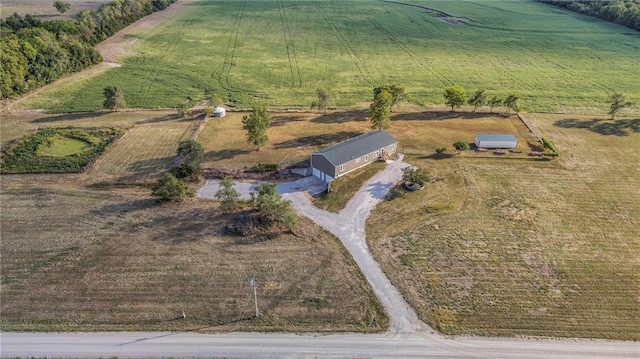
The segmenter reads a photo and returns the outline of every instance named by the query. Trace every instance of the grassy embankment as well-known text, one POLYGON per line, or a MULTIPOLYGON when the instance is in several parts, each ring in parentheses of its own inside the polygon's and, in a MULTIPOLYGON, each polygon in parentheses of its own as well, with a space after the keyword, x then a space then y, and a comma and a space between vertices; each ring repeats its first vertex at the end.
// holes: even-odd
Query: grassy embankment
POLYGON ((371 99, 371 88, 384 83, 398 83, 406 86, 411 103, 422 105, 442 104, 442 88, 454 83, 464 86, 470 93, 482 87, 502 97, 510 93, 519 95, 527 111, 574 111, 603 113, 606 109, 606 97, 614 91, 623 93, 636 102, 640 99, 640 90, 635 79, 640 77, 640 40, 634 31, 538 3, 526 1, 471 1, 460 7, 455 2, 425 1, 418 3, 432 10, 388 2, 292 1, 285 2, 193 1, 182 7, 178 15, 151 29, 132 31, 125 39, 135 53, 123 61, 124 65, 88 79, 80 78, 46 90, 19 104, 23 108, 41 108, 56 112, 96 110, 102 105, 102 89, 108 85, 120 86, 130 107, 171 107, 189 97, 196 99, 215 92, 225 98, 228 105, 247 108, 257 101, 276 107, 308 108, 319 86, 335 92, 337 106, 357 106, 371 99), (436 16, 439 10, 464 21, 452 25, 449 18, 436 16))

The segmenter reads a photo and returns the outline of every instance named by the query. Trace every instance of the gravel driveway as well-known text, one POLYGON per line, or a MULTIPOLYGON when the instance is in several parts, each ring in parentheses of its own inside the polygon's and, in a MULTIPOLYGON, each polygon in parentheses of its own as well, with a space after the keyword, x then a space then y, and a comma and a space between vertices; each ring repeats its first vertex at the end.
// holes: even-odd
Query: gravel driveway
MULTIPOLYGON (((402 170, 409 166, 400 158, 396 161, 389 161, 386 168, 367 181, 348 203, 343 210, 336 214, 317 208, 312 204, 311 199, 306 190, 294 182, 283 183, 278 186, 278 191, 285 198, 291 201, 295 209, 301 214, 309 218, 337 237, 343 244, 352 256, 372 287, 377 297, 385 309, 390 319, 391 324, 390 331, 395 334, 422 333, 433 333, 433 330, 418 318, 415 312, 407 303, 399 292, 391 283, 374 260, 366 244, 365 237, 365 225, 367 217, 375 206, 402 177, 402 170)), ((208 180, 204 187, 199 190, 197 196, 203 198, 215 198, 215 193, 218 189, 218 181, 208 180)), ((255 187, 255 183, 236 182, 236 190, 240 193, 242 198, 249 198, 249 194, 255 187)))

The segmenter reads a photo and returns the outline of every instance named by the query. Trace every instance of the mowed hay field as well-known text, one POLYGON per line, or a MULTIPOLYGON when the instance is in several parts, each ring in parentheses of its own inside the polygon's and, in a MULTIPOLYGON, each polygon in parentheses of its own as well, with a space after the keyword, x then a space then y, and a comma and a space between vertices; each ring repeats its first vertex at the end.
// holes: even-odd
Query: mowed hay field
POLYGON ((367 283, 346 251, 337 240, 304 218, 294 234, 282 234, 271 238, 261 237, 242 238, 225 235, 222 228, 228 219, 213 201, 194 201, 179 205, 159 206, 147 193, 130 189, 117 191, 99 191, 77 186, 78 176, 23 176, 2 177, 1 223, 2 283, 1 320, 2 330, 18 331, 167 330, 227 331, 234 330, 273 331, 378 331, 386 329, 387 320, 367 283), (253 299, 248 280, 253 276, 257 279, 260 319, 253 319, 253 299))
POLYGON ((215 92, 230 106, 247 108, 257 101, 272 107, 308 108, 319 86, 334 92, 337 107, 357 106, 371 99, 373 87, 386 83, 398 83, 406 87, 411 102, 420 105, 441 104, 443 87, 460 83, 469 93, 483 87, 502 97, 513 92, 522 98, 522 105, 529 111, 570 111, 605 112, 607 95, 618 91, 634 101, 640 100, 640 67, 640 35, 635 31, 531 1, 468 1, 463 3, 448 1, 214 1, 193 0, 183 4, 176 15, 151 29, 131 30, 123 38, 127 49, 136 53, 122 60, 123 65, 89 79, 83 78, 48 88, 19 104, 20 108, 41 108, 56 112, 99 110, 103 101, 102 88, 114 84, 123 90, 128 105, 134 107, 170 107, 190 96, 196 100, 215 92))
POLYGON ((405 194, 380 204, 368 220, 367 239, 376 259, 424 320, 446 333, 457 334, 590 337, 640 340, 640 190, 640 121, 635 117, 615 121, 587 116, 530 114, 526 116, 561 150, 560 158, 552 161, 505 161, 501 159, 460 157, 438 160, 422 156, 407 156, 404 160, 429 170, 435 179, 424 191, 405 194))

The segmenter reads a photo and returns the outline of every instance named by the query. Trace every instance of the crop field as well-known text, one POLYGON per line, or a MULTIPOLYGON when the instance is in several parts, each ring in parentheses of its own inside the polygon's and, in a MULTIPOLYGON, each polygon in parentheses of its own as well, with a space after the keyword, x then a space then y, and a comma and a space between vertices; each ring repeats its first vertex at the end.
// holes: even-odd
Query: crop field
POLYGON ((210 1, 194 0, 183 4, 176 15, 151 29, 132 30, 122 39, 125 46, 136 54, 122 59, 123 65, 91 78, 52 87, 20 104, 21 108, 41 108, 56 112, 97 110, 101 107, 103 87, 114 84, 123 90, 127 105, 146 108, 174 106, 186 97, 199 98, 215 93, 224 98, 227 105, 245 109, 258 100, 273 108, 307 108, 314 98, 316 88, 322 87, 334 92, 337 107, 359 106, 370 99, 372 87, 386 83, 398 83, 406 87, 411 102, 418 106, 442 104, 442 88, 458 83, 471 92, 482 87, 499 96, 515 93, 521 97, 524 108, 532 112, 548 111, 605 112, 607 95, 619 91, 635 102, 640 102, 640 67, 640 35, 635 31, 531 1, 467 1, 463 5, 449 1, 210 1))
POLYGON ((91 190, 78 185, 80 176, 22 176, 2 177, 1 223, 1 292, 2 330, 61 330, 65 331, 124 330, 228 331, 235 330, 280 331, 380 331, 386 328, 387 320, 363 277, 346 251, 337 240, 307 220, 302 220, 294 235, 284 234, 271 238, 252 237, 242 238, 225 235, 222 228, 228 219, 219 210, 215 202, 199 201, 173 206, 160 206, 144 192, 91 190), (247 281, 253 276, 257 279, 260 319, 253 319, 252 293, 247 281))
POLYGON ((435 180, 423 191, 414 193, 396 192, 396 196, 378 206, 368 221, 367 237, 374 256, 423 319, 446 333, 457 334, 592 337, 640 340, 640 306, 638 294, 640 279, 640 151, 640 119, 631 117, 613 121, 593 116, 551 115, 529 114, 527 118, 552 139, 562 154, 558 160, 545 162, 527 161, 505 161, 488 158, 455 157, 441 160, 419 155, 406 156, 405 160, 429 170, 435 180))
POLYGON ((54 1, 44 0, 3 0, 0 9, 0 17, 5 18, 15 13, 21 16, 28 14, 43 20, 58 19, 67 19, 71 18, 80 11, 98 9, 103 4, 110 2, 109 0, 65 0, 64 2, 72 5, 64 14, 60 14, 53 5, 54 1))

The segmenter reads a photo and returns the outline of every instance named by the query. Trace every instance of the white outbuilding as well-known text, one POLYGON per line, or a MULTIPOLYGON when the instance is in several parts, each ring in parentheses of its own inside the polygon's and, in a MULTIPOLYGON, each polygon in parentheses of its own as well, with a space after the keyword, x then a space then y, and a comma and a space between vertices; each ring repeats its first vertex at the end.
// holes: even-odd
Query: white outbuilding
POLYGON ((216 117, 223 117, 226 115, 226 111, 225 108, 221 107, 216 107, 214 110, 213 116, 216 117))
POLYGON ((514 135, 506 134, 476 134, 474 142, 477 148, 494 149, 509 149, 516 148, 518 143, 517 139, 514 135))

